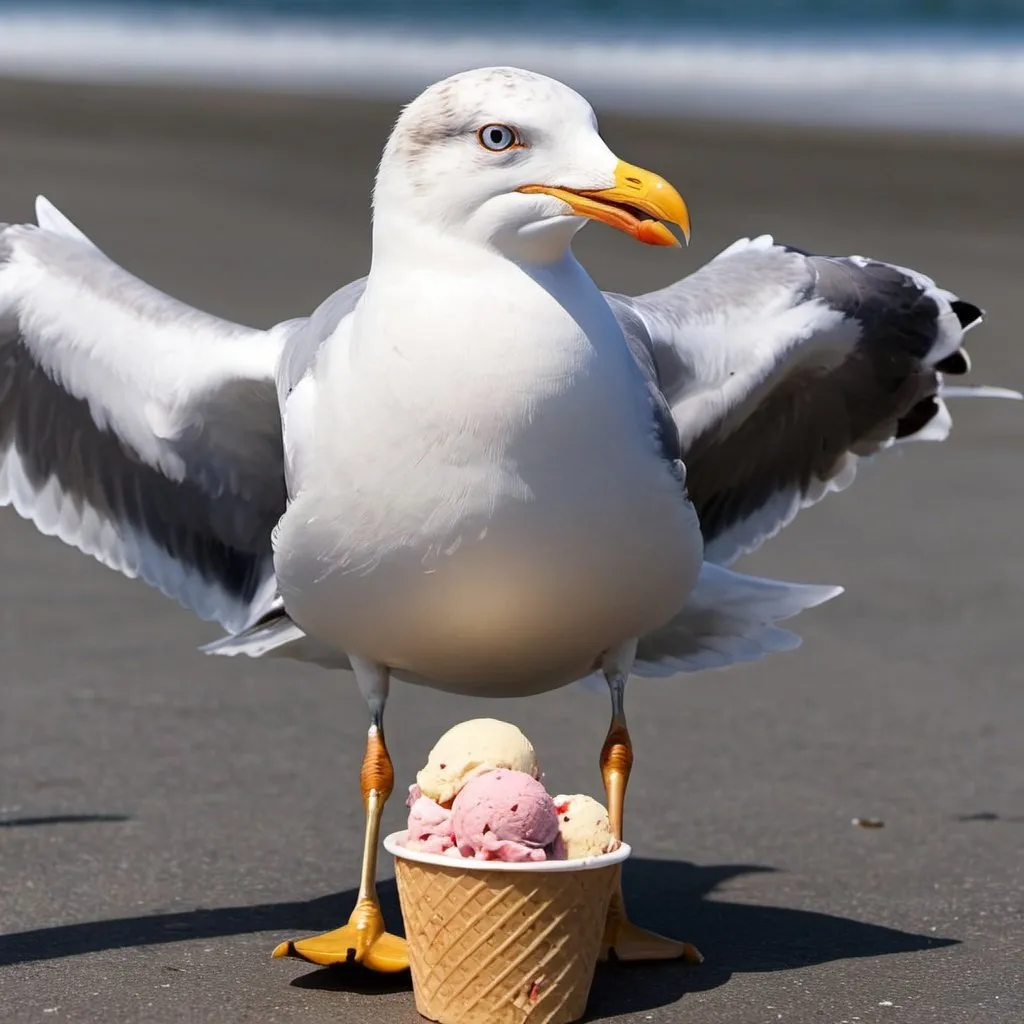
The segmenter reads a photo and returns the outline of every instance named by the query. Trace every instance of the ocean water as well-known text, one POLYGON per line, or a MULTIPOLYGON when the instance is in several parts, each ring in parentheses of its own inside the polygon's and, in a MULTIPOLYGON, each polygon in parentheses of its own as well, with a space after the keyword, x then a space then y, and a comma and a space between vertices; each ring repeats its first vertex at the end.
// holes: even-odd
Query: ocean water
POLYGON ((582 91, 601 109, 931 130, 1024 133, 1024 0, 87 0, 0 0, 0 74, 60 80, 179 83, 340 93, 403 100, 444 75, 473 66, 510 63, 554 75, 582 91))
POLYGON ((698 26, 731 30, 746 28, 766 32, 817 30, 868 29, 873 26, 916 26, 942 30, 998 31, 1013 27, 1019 29, 1024 18, 1023 0, 108 0, 102 3, 95 0, 0 0, 0 8, 75 10, 171 11, 242 16, 262 15, 279 18, 306 18, 374 24, 432 22, 449 26, 489 26, 538 18, 589 24, 594 31, 628 31, 645 27, 666 29, 698 26))

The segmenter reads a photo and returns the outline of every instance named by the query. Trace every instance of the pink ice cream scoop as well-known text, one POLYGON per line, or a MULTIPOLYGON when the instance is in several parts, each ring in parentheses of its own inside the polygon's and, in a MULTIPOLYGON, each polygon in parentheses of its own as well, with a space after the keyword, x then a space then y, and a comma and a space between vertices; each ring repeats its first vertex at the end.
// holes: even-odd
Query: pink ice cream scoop
POLYGON ((541 782, 526 773, 508 769, 495 769, 471 778, 460 791, 453 802, 451 824, 457 847, 462 856, 481 860, 522 861, 542 861, 558 855, 559 825, 554 802, 541 782))
POLYGON ((410 787, 407 805, 410 807, 407 826, 408 832, 405 845, 409 848, 432 854, 443 854, 456 845, 452 827, 452 811, 443 807, 435 801, 423 795, 416 784, 410 787))

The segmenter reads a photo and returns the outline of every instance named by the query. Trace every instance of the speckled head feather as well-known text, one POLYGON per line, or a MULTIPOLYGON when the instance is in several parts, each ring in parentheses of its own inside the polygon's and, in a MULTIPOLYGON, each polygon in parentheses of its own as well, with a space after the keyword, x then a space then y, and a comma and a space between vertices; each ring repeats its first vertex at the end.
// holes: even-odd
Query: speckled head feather
POLYGON ((506 116, 509 107, 523 108, 540 103, 550 104, 569 95, 588 107, 585 100, 560 82, 530 71, 509 67, 493 67, 460 72, 429 87, 403 109, 391 134, 385 154, 413 162, 427 147, 506 116))
POLYGON ((516 68, 494 67, 461 72, 429 87, 403 109, 391 133, 380 164, 374 192, 375 219, 391 215, 393 237, 399 216, 404 223, 429 223, 434 230, 462 234, 478 242, 493 242, 497 234, 561 216, 567 221, 565 205, 544 196, 528 196, 517 192, 521 186, 540 183, 595 190, 612 185, 616 160, 597 132, 596 118, 588 102, 568 86, 540 74, 516 68), (503 151, 488 150, 480 143, 479 132, 487 125, 506 125, 515 135, 518 144, 503 151))

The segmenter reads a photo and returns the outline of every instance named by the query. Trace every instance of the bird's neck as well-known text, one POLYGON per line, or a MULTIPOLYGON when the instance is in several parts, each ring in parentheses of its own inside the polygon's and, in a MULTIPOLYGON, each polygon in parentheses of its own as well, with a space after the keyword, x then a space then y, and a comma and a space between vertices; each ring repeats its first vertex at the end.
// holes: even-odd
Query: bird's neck
POLYGON ((544 263, 512 260, 496 250, 406 220, 396 224, 379 217, 375 220, 373 261, 347 346, 348 358, 385 376, 395 371, 380 371, 379 363, 398 359, 405 367, 446 364, 446 380, 452 378, 451 361, 467 374, 514 374, 516 359, 527 376, 564 374, 566 365, 589 357, 594 349, 615 353, 624 348, 620 328, 599 289, 567 247, 559 261, 544 263), (466 344, 453 344, 453 337, 469 339, 466 344), (398 339, 382 346, 380 338, 398 339))
POLYGON ((373 222, 370 279, 396 273, 406 275, 443 266, 457 273, 471 272, 482 261, 486 262, 494 259, 496 254, 483 247, 471 244, 456 234, 443 231, 428 223, 400 216, 376 213, 373 222))
MULTIPOLYGON (((364 325, 377 316, 391 323, 397 318, 412 318, 425 332, 439 316, 446 323, 460 316, 479 316, 482 325, 496 316, 505 318, 497 323, 515 323, 528 308, 540 317, 540 308, 560 307, 577 329, 585 320, 590 327, 588 309, 606 307, 599 289, 567 246, 559 259, 550 261, 516 260, 493 248, 407 222, 393 227, 378 219, 374 226, 373 257, 359 316, 364 325)), ((605 319, 613 321, 608 311, 605 319)))
POLYGON ((570 242, 580 227, 574 218, 564 218, 559 222, 519 231, 482 232, 487 237, 479 238, 465 230, 457 230, 404 215, 399 209, 383 214, 378 210, 374 213, 371 273, 375 267, 402 268, 406 273, 411 268, 433 266, 440 260, 451 270, 479 273, 481 266, 498 261, 514 264, 531 276, 542 275, 573 260, 570 242))

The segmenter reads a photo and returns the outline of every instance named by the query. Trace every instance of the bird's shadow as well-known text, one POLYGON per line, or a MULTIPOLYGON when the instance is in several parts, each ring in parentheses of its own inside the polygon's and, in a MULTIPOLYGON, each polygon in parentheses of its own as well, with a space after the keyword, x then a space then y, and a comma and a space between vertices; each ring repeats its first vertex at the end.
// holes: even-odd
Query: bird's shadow
MULTIPOLYGON (((601 965, 595 979, 588 1020, 671 1005, 688 992, 717 988, 735 973, 789 970, 841 959, 923 951, 954 944, 957 940, 920 935, 822 913, 707 899, 720 885, 736 877, 775 869, 758 865, 697 865, 676 861, 633 858, 624 867, 624 886, 631 917, 644 926, 692 941, 705 954, 706 962, 697 968, 680 963, 601 965)), ((0 966, 60 958, 115 949, 269 931, 316 932, 338 925, 356 899, 354 890, 308 901, 195 910, 44 928, 0 936, 0 966)), ((312 970, 291 982, 299 988, 372 993, 409 990, 408 974, 383 975, 349 967, 312 970)), ((394 931, 402 922, 394 880, 385 880, 379 888, 385 918, 394 931)))

